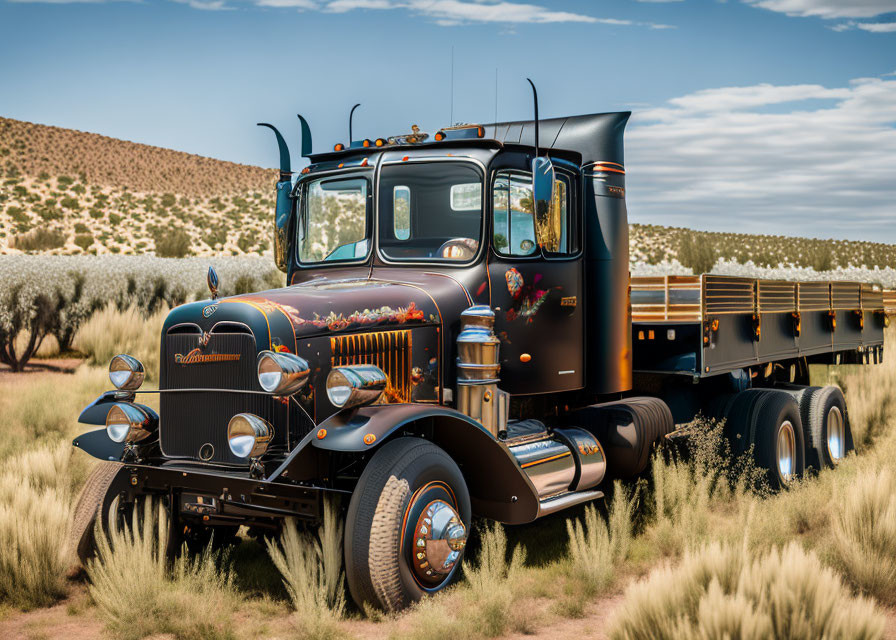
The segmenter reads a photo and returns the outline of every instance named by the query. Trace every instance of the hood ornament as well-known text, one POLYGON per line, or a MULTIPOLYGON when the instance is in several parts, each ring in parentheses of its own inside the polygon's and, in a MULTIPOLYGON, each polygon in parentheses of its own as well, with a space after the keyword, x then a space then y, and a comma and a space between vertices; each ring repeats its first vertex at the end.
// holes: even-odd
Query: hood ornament
POLYGON ((210 266, 208 270, 207 279, 207 284, 212 296, 212 300, 217 299, 218 295, 219 279, 216 271, 213 266, 210 266))

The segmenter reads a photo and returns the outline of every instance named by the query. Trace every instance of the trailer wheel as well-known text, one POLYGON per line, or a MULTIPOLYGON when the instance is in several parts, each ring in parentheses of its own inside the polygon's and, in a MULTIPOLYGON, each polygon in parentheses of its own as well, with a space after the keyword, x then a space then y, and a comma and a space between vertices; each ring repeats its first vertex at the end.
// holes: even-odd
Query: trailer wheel
POLYGON ((805 468, 805 450, 802 423, 798 404, 790 394, 778 391, 768 391, 762 395, 750 417, 750 441, 752 442, 754 459, 760 468, 765 469, 770 488, 777 491, 788 488, 803 475, 805 468))
POLYGON ((854 448, 849 423, 846 402, 841 390, 834 385, 820 388, 813 388, 804 395, 805 410, 803 416, 806 421, 807 453, 811 464, 816 468, 833 467, 854 448))
POLYGON ((457 465, 442 449, 424 439, 403 437, 387 443, 375 453, 363 472, 350 501, 346 519, 345 540, 346 577, 352 597, 360 608, 366 603, 388 611, 397 611, 428 594, 434 593, 449 585, 459 572, 471 516, 470 498, 464 479, 457 465))
POLYGON ((114 462, 99 462, 88 477, 77 498, 72 515, 72 524, 70 532, 70 547, 82 565, 86 565, 87 560, 95 554, 94 525, 97 515, 112 484, 122 465, 114 462))

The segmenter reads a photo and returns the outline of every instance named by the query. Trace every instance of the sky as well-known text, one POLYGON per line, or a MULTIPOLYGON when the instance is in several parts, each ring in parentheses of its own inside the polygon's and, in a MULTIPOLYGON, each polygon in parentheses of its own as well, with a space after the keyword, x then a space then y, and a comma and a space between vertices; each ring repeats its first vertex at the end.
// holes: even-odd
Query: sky
POLYGON ((277 154, 272 134, 253 125, 262 120, 278 125, 290 141, 295 165, 300 149, 297 112, 310 121, 316 152, 348 139, 348 112, 356 102, 355 138, 407 133, 413 123, 432 133, 450 123, 532 118, 528 76, 538 85, 541 117, 623 110, 634 112, 626 133, 627 202, 631 221, 711 230, 896 242, 896 0, 41 0, 0 0, 0 116, 92 132, 247 164, 276 166, 277 154))

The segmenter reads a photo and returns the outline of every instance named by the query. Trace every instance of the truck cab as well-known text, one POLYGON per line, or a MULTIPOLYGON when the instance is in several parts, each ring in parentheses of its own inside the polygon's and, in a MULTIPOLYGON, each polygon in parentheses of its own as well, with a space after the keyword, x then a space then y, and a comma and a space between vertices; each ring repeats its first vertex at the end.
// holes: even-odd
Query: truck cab
MULTIPOLYGON (((302 153, 310 163, 294 175, 285 138, 272 125, 281 158, 274 227, 276 265, 287 275, 285 288, 218 299, 217 275, 209 270, 210 297, 173 308, 161 330, 160 413, 139 402, 144 365, 123 353, 109 365, 114 387, 84 410, 79 421, 99 428, 81 435, 74 444, 105 462, 103 498, 88 516, 107 518, 145 496, 162 497, 170 512, 172 550, 188 535, 197 538, 243 526, 275 534, 286 517, 319 522, 325 501, 338 502, 345 518, 345 573, 354 600, 392 611, 446 586, 458 575, 472 514, 516 525, 601 497, 606 480, 633 477, 646 469, 653 444, 708 407, 735 407, 745 415, 743 428, 756 436, 773 484, 783 487, 802 473, 806 452, 798 402, 812 403, 805 374, 790 375, 800 398, 776 390, 772 404, 748 394, 752 386, 774 386, 784 365, 801 373, 812 358, 839 351, 882 354, 882 322, 874 309, 865 328, 838 346, 827 332, 804 354, 793 336, 777 336, 786 346, 765 357, 757 346, 758 286, 743 284, 741 306, 706 307, 704 280, 681 323, 670 309, 669 285, 638 287, 640 323, 633 323, 622 136, 629 112, 444 128, 430 137, 420 132, 337 144, 329 152, 311 153, 310 129, 302 116, 302 153), (737 343, 745 356, 701 368, 712 348, 737 343), (660 293, 666 314, 657 318, 651 296, 660 293), (717 311, 726 315, 717 335, 717 311)), ((828 392, 831 419, 839 458, 849 450, 845 404, 828 392)), ((89 555, 93 519, 81 514, 81 556, 89 555)), ((798 313, 782 303, 778 292, 775 313, 798 313)), ((792 333, 793 322, 783 317, 773 325, 792 333)))

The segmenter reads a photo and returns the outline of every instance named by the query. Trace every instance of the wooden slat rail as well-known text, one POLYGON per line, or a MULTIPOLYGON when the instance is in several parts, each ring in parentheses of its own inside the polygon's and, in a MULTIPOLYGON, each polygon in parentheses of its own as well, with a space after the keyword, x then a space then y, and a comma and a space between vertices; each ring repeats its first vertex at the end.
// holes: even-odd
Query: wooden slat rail
POLYGON ((887 291, 868 284, 849 282, 796 282, 758 279, 730 276, 702 275, 698 276, 655 276, 631 278, 632 317, 634 322, 701 321, 707 317, 735 314, 795 313, 817 311, 848 311, 883 312, 896 316, 896 291, 887 291))

